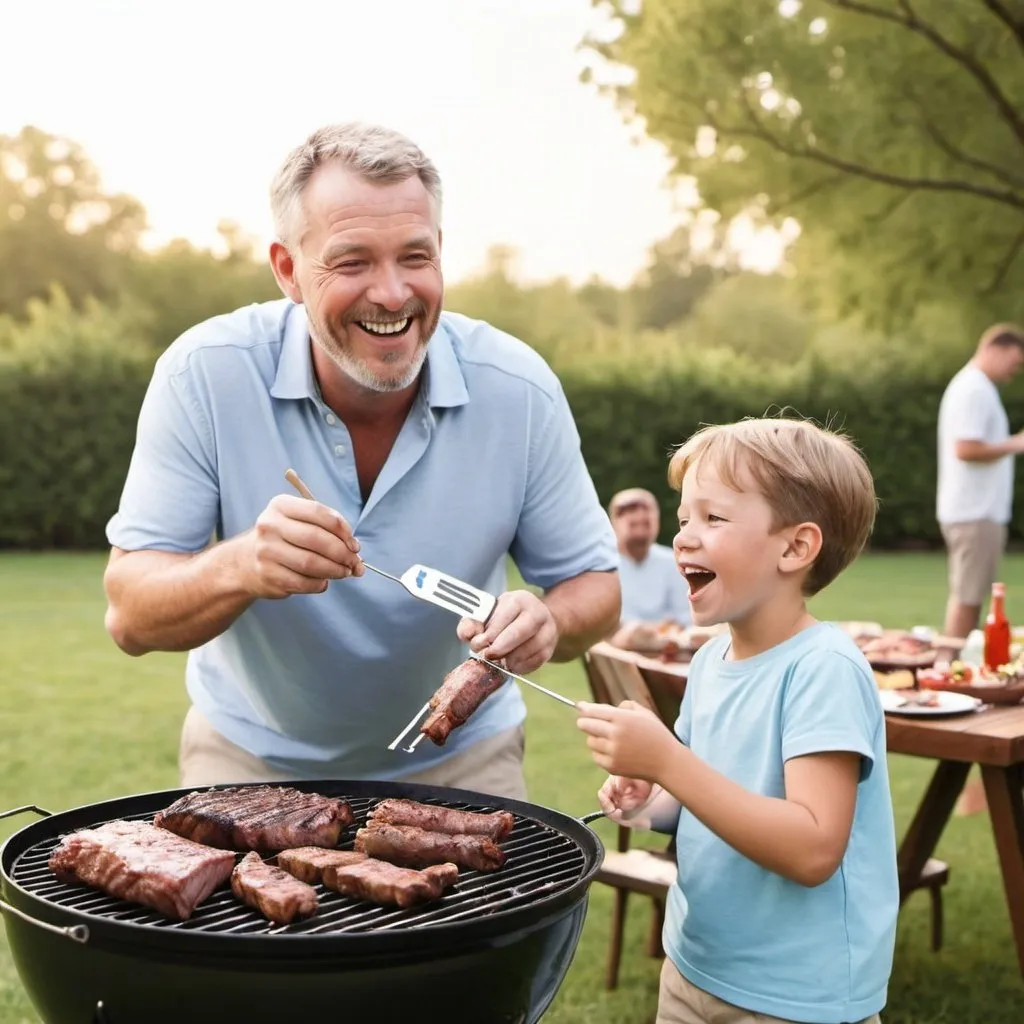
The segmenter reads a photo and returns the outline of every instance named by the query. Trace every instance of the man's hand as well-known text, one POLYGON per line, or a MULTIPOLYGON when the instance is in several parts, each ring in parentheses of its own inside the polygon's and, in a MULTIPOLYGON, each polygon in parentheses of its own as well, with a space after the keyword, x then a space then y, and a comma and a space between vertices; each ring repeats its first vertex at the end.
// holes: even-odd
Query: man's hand
POLYGON ((552 613, 542 600, 529 591, 519 590, 501 594, 486 627, 474 619, 463 618, 457 628, 458 639, 469 643, 472 651, 491 661, 504 660, 509 671, 524 675, 542 666, 552 657, 559 639, 558 629, 552 613))
POLYGON ((587 743, 595 762, 609 773, 652 782, 659 781, 679 744, 678 740, 655 713, 632 701, 625 701, 618 706, 580 702, 576 705, 579 712, 578 727, 588 735, 587 743))
POLYGON ((348 523, 338 512, 318 502, 285 494, 274 497, 246 536, 247 542, 242 559, 242 571, 246 587, 255 598, 279 599, 295 594, 324 593, 330 580, 364 575, 365 570, 358 555, 360 546, 348 523))

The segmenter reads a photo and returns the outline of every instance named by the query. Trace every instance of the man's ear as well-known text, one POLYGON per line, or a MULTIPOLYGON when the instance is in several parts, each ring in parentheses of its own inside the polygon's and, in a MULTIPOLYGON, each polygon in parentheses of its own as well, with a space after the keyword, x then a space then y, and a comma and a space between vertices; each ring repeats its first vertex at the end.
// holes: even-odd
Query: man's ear
POLYGON ((271 267, 278 284, 285 295, 300 305, 303 300, 300 286, 297 279, 294 259, 288 249, 279 241, 275 241, 271 243, 269 255, 271 267))
POLYGON ((820 553, 823 539, 820 527, 814 522, 806 522, 786 529, 783 534, 788 537, 788 543, 779 560, 779 571, 786 574, 803 571, 811 567, 820 553))

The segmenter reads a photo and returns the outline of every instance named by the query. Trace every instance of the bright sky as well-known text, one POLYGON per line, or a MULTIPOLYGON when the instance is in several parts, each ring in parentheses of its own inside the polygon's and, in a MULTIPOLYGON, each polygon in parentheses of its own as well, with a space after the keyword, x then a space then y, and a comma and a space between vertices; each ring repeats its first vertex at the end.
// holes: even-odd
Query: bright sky
MULTIPOLYGON (((411 136, 438 164, 445 190, 445 272, 454 281, 479 267, 489 246, 498 243, 517 247, 521 275, 532 280, 565 275, 578 283, 593 273, 624 284, 642 267, 647 248, 676 225, 684 189, 675 192, 665 184, 669 163, 659 144, 638 144, 611 101, 577 80, 584 58, 576 48, 589 29, 605 21, 587 0, 293 0, 271 6, 258 0, 177 0, 172 4, 108 0, 58 0, 7 2, 3 11, 5 44, 0 69, 0 133, 13 133, 27 123, 80 142, 99 169, 106 189, 131 193, 145 204, 156 241, 182 235, 201 245, 213 244, 219 218, 233 219, 265 243, 271 237, 266 186, 284 154, 317 126, 354 118, 384 123, 411 136)), ((770 240, 748 243, 752 264, 772 262, 777 247, 770 240)))

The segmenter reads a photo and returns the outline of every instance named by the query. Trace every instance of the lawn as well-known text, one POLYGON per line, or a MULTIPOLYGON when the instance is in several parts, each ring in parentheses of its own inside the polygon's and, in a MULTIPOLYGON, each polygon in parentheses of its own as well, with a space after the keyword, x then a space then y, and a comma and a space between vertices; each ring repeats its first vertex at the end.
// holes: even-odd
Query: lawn
MULTIPOLYGON (((102 555, 0 555, 0 809, 31 803, 54 810, 135 792, 176 786, 176 745, 186 701, 182 681, 183 655, 153 655, 133 660, 119 653, 103 632, 102 555)), ((1019 978, 987 816, 952 819, 937 853, 952 866, 946 894, 946 946, 938 955, 929 952, 927 896, 916 893, 902 912, 886 1024, 1019 1024, 1024 1018, 1024 985, 1019 978)), ((586 926, 574 964, 544 1024, 640 1024, 654 1019, 659 964, 642 954, 649 909, 639 900, 631 909, 619 990, 607 994, 602 983, 611 907, 608 890, 595 885, 586 926)), ((916 555, 867 555, 814 604, 818 616, 880 620, 896 627, 938 622, 944 600, 944 565, 939 556, 916 555)), ((532 800, 575 815, 593 810, 601 773, 592 765, 567 709, 532 691, 525 694, 529 707, 527 768, 532 800)), ((898 828, 902 834, 930 773, 932 763, 894 756, 890 762, 898 828)), ((0 929, 0 1024, 39 1024, 11 963, 0 929)), ((536 678, 573 697, 586 696, 586 682, 578 664, 546 667, 536 678)), ((1009 612, 1024 604, 1024 556, 1010 556, 1005 565, 1009 612)), ((0 840, 27 820, 0 821, 0 840)), ((606 841, 614 834, 605 823, 597 829, 606 841)))

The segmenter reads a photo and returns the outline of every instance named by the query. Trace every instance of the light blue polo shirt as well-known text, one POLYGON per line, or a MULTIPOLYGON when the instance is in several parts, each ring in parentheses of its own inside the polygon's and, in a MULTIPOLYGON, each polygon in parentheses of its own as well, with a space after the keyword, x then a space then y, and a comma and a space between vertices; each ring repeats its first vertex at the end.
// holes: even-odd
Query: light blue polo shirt
POLYGON ((726 844, 684 808, 676 829, 678 878, 668 897, 664 938, 666 952, 683 975, 695 986, 743 1009, 787 1020, 825 1024, 861 1021, 884 1008, 892 962, 899 901, 894 827, 887 771, 884 717, 870 666, 851 639, 834 625, 820 622, 762 654, 739 661, 724 661, 731 637, 716 636, 695 654, 675 733, 696 755, 750 792, 784 798, 784 764, 789 759, 819 752, 850 751, 863 758, 853 826, 845 856, 833 876, 817 887, 805 887, 764 869, 726 844))
MULTIPOLYGON (((171 345, 158 361, 141 410, 136 443, 118 511, 107 525, 108 542, 119 548, 193 552, 249 529, 273 496, 291 491, 282 474, 291 465, 321 502, 336 508, 351 523, 366 561, 397 576, 415 562, 435 567, 498 595, 506 589, 505 558, 510 552, 527 582, 545 588, 589 570, 614 571, 618 561, 614 536, 581 455, 578 434, 559 381, 530 347, 482 322, 445 312, 429 343, 424 383, 367 502, 362 502, 348 429, 320 398, 312 367, 305 307, 281 300, 243 308, 196 325, 171 345)), ((332 582, 325 594, 256 601, 224 633, 188 654, 186 677, 188 695, 214 728, 239 746, 300 777, 397 778, 417 772, 523 721, 526 711, 516 684, 507 684, 440 748, 425 740, 411 756, 386 747, 468 652, 456 637, 457 615, 411 597, 400 585, 368 572, 361 578, 332 582)))
POLYGON ((689 601, 689 586, 678 570, 672 548, 659 544, 652 544, 643 562, 637 563, 628 554, 620 553, 619 571, 622 594, 621 621, 659 622, 668 619, 687 626, 693 622, 689 601))

